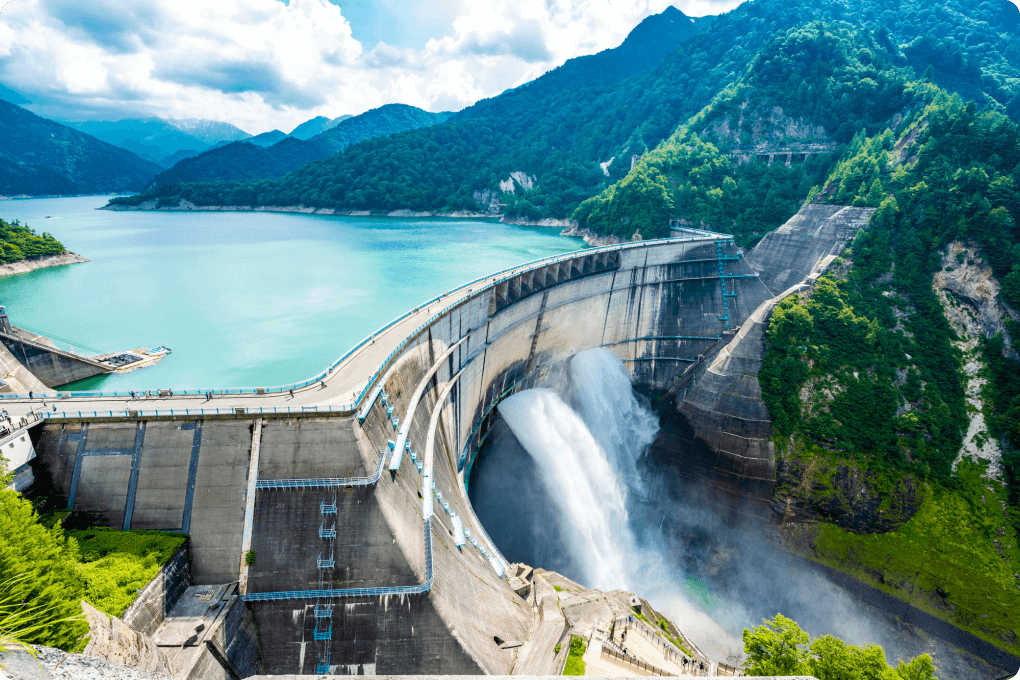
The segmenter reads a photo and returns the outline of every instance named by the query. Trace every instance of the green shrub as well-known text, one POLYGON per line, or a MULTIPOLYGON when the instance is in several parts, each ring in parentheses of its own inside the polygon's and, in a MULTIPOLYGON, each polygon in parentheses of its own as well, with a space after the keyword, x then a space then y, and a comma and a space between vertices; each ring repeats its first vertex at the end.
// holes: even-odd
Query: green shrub
POLYGON ((896 667, 888 666, 883 648, 874 644, 856 647, 830 635, 820 636, 809 642, 809 636, 796 622, 778 614, 771 620, 764 620, 764 625, 743 631, 744 650, 748 657, 745 671, 748 676, 762 676, 813 675, 819 678, 838 678, 846 680, 935 680, 935 669, 930 655, 923 654, 909 662, 902 662, 896 667))
POLYGON ((253 550, 248 550, 245 555, 245 564, 249 566, 253 565, 255 561, 256 557, 256 552, 253 550))

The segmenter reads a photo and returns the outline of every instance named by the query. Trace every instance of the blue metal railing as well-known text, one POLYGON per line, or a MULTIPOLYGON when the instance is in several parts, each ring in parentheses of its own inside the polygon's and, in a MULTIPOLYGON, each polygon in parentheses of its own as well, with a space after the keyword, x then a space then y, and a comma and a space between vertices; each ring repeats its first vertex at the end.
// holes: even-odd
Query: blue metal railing
POLYGON ((320 405, 316 406, 284 407, 242 407, 163 409, 69 411, 37 411, 36 416, 41 419, 96 418, 170 417, 224 415, 260 415, 286 413, 333 413, 350 414, 356 410, 354 405, 320 405))
POLYGON ((330 663, 331 653, 328 652, 324 655, 320 655, 319 662, 316 667, 316 674, 327 674, 330 669, 330 663))
POLYGON ((387 452, 383 448, 380 453, 380 458, 374 473, 368 477, 332 478, 272 480, 256 480, 256 490, 318 489, 327 488, 338 488, 360 486, 367 486, 375 484, 381 476, 387 452))
POLYGON ((332 606, 326 606, 317 604, 314 609, 314 617, 317 619, 326 619, 331 618, 332 606))
POLYGON ((335 560, 333 556, 330 556, 326 558, 319 556, 317 559, 317 568, 322 569, 330 569, 334 568, 335 564, 335 560))
POLYGON ((325 631, 319 631, 317 623, 313 635, 313 639, 317 641, 324 640, 330 640, 331 638, 332 624, 331 621, 325 631))
POLYGON ((327 504, 324 499, 320 504, 320 514, 324 515, 335 514, 337 513, 337 505, 335 499, 331 504, 327 504))
POLYGON ((327 528, 324 524, 320 524, 319 533, 320 538, 336 538, 336 531, 335 524, 332 526, 327 528))

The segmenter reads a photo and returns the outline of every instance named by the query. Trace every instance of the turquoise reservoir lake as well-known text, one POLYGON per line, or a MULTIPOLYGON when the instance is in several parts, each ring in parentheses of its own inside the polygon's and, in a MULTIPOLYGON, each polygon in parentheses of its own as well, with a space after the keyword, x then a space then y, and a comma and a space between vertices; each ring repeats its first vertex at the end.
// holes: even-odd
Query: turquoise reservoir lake
POLYGON ((0 218, 20 220, 39 232, 49 231, 70 250, 89 258, 91 262, 0 277, 0 298, 14 325, 51 337, 58 345, 87 355, 161 345, 171 347, 172 354, 155 367, 75 383, 77 389, 136 389, 268 386, 301 380, 316 374, 366 336, 405 311, 456 286, 507 267, 585 247, 581 240, 559 236, 558 229, 513 226, 479 219, 350 217, 268 213, 168 213, 99 211, 106 197, 0 200, 0 218))

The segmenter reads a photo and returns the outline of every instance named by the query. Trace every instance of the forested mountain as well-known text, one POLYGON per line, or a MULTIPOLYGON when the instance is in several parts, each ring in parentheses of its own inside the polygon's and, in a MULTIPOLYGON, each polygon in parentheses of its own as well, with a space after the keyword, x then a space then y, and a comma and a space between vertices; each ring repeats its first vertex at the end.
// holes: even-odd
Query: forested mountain
POLYGON ((90 121, 68 124, 72 128, 96 137, 101 140, 131 151, 145 159, 168 168, 181 158, 207 150, 212 145, 222 141, 230 142, 251 137, 247 133, 227 123, 195 119, 181 120, 147 118, 112 121, 90 121))
POLYGON ((303 140, 307 140, 334 127, 344 120, 354 116, 346 114, 336 118, 330 119, 323 116, 317 116, 299 125, 292 130, 289 136, 303 140))
POLYGON ((739 245, 751 245, 764 233, 788 220, 835 166, 837 149, 855 132, 872 133, 885 126, 894 114, 911 102, 913 69, 902 65, 902 56, 889 40, 843 23, 814 22, 782 34, 765 46, 744 76, 641 160, 633 172, 601 194, 583 202, 573 214, 580 226, 598 233, 629 237, 636 232, 646 237, 667 237, 669 220, 676 217, 694 224, 733 233, 739 245), (774 165, 762 151, 791 151, 791 165, 787 168, 785 152, 774 165))
MULTIPOLYGON (((506 212, 532 218, 569 217, 580 203, 627 175, 631 157, 653 148, 721 92, 742 77, 760 51, 781 32, 812 21, 843 22, 866 29, 874 42, 886 41, 897 55, 889 57, 892 67, 911 68, 918 77, 931 65, 933 82, 1016 116, 1020 91, 1020 49, 1016 44, 1017 8, 1006 0, 976 4, 945 0, 934 4, 917 0, 794 0, 749 2, 714 20, 698 33, 699 23, 683 24, 677 10, 669 10, 641 24, 644 37, 598 55, 575 59, 533 82, 467 108, 446 124, 353 145, 339 156, 321 159, 281 180, 178 187, 161 186, 152 195, 168 205, 183 197, 201 204, 248 205, 303 205, 329 208, 385 210, 404 209, 445 211, 486 209, 494 196, 507 205, 506 212), (669 40, 682 45, 646 71, 624 78, 625 67, 610 64, 637 64, 634 54, 646 45, 661 54, 669 40), (499 181, 520 170, 536 180, 532 190, 499 196, 499 181)), ((841 129, 827 131, 834 140, 844 142, 854 136, 856 120, 846 119, 841 129)))
POLYGON ((183 160, 169 170, 157 176, 153 182, 156 186, 184 182, 229 180, 246 180, 279 177, 310 162, 333 154, 356 142, 398 132, 431 126, 446 119, 450 114, 433 114, 414 107, 400 104, 388 104, 353 117, 345 117, 333 126, 307 140, 302 140, 276 131, 214 149, 195 157, 183 160), (260 143, 260 138, 269 143, 260 143))
POLYGON ((161 168, 129 151, 117 147, 63 125, 40 117, 16 105, 0 100, 0 195, 32 195, 106 193, 142 190, 161 168))
MULTIPOLYGON (((248 138, 244 140, 245 143, 252 144, 259 147, 267 148, 276 144, 288 137, 284 132, 275 129, 248 138)), ((220 144, 215 148, 221 148, 226 145, 220 144)))

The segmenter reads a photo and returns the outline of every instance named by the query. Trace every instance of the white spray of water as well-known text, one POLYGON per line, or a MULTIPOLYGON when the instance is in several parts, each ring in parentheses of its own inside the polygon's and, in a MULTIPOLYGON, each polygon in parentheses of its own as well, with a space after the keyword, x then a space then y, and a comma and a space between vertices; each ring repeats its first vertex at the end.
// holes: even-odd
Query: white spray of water
POLYGON ((637 473, 637 462, 658 433, 658 421, 635 397, 625 367, 610 351, 600 348, 580 353, 570 360, 570 386, 579 405, 579 414, 556 392, 543 388, 528 390, 509 397, 498 406, 501 415, 539 469, 540 478, 561 517, 565 541, 585 586, 603 590, 622 589, 652 597, 668 612, 703 639, 725 641, 723 649, 735 643, 714 621, 687 601, 678 575, 665 557, 661 543, 639 544, 629 522, 627 503, 629 491, 640 492, 643 484, 637 473))
POLYGON ((626 486, 632 488, 638 483, 636 463, 639 457, 654 440, 658 431, 658 422, 651 412, 640 405, 635 397, 624 365, 609 350, 599 348, 579 353, 570 361, 570 375, 579 399, 582 418, 597 442, 601 444, 614 468, 623 476, 626 486))
MULTIPOLYGON (((597 349, 580 353, 569 361, 569 380, 558 393, 548 389, 529 390, 510 397, 499 406, 503 418, 538 467, 540 480, 554 503, 568 551, 584 585, 602 590, 623 589, 651 599, 656 608, 668 615, 713 658, 735 660, 741 649, 740 629, 757 623, 742 603, 729 598, 721 608, 719 602, 695 604, 681 569, 667 552, 664 539, 656 529, 661 520, 657 510, 642 501, 654 496, 655 482, 639 475, 637 462, 658 433, 657 419, 636 400, 624 365, 609 350, 597 349)), ((777 572, 754 562, 741 565, 741 577, 766 588, 778 577, 790 579, 786 590, 793 607, 804 613, 826 609, 826 629, 855 644, 877 641, 868 616, 849 596, 809 574, 777 572)), ((709 510, 704 512, 696 505, 686 505, 687 518, 719 533, 709 510)))
POLYGON ((502 416, 539 468, 542 481, 563 519, 562 523, 568 533, 566 540, 574 562, 582 571, 585 581, 594 587, 610 589, 620 587, 628 544, 626 490, 603 450, 578 414, 553 391, 540 388, 520 393, 505 400, 498 406, 502 416))
POLYGON ((628 489, 637 482, 636 461, 655 438, 658 428, 655 417, 639 405, 634 395, 624 366, 610 351, 601 348, 579 353, 570 361, 570 378, 580 406, 580 414, 549 388, 529 390, 510 397, 499 406, 502 416, 539 468, 542 481, 563 519, 567 543, 575 564, 589 586, 606 590, 629 587, 628 566, 633 560, 635 546, 628 522, 627 503, 628 489))

